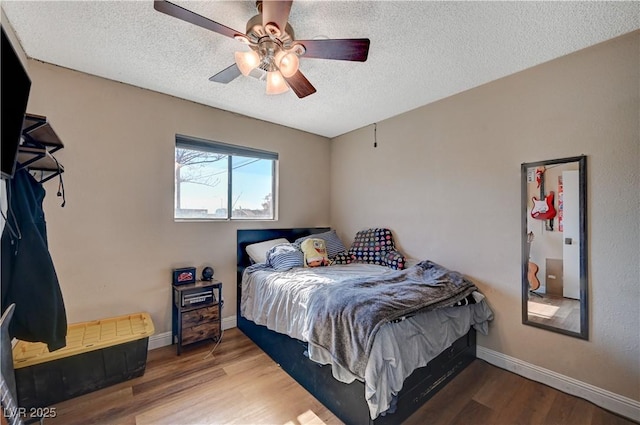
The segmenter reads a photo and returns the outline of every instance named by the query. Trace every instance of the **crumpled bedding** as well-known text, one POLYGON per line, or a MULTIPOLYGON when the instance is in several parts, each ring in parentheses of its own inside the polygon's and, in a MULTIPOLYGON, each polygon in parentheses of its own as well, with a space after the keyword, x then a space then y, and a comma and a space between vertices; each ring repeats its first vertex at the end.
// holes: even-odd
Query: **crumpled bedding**
POLYGON ((364 379, 364 372, 376 333, 383 324, 424 311, 444 307, 452 306, 477 290, 474 284, 459 274, 430 261, 424 261, 408 269, 400 270, 385 276, 363 276, 346 280, 339 285, 327 285, 319 287, 310 295, 307 313, 310 327, 308 337, 310 343, 324 348, 332 354, 333 361, 359 378, 364 379))
POLYGON ((313 327, 309 312, 311 298, 324 292, 334 285, 341 285, 349 281, 359 280, 364 276, 373 276, 377 279, 393 279, 398 272, 382 266, 367 264, 346 265, 315 268, 296 268, 282 273, 263 267, 256 267, 245 272, 242 283, 241 315, 246 318, 277 332, 283 333, 308 343, 309 358, 321 364, 331 364, 333 377, 347 384, 356 379, 365 382, 365 395, 372 420, 389 409, 396 394, 401 390, 403 381, 417 368, 424 366, 457 339, 467 333, 471 326, 482 333, 487 333, 489 321, 493 318, 493 314, 480 293, 473 288, 477 303, 464 306, 439 308, 431 311, 421 311, 409 317, 404 316, 396 323, 385 323, 379 326, 365 359, 363 372, 356 374, 335 361, 335 355, 327 348, 313 342, 310 337, 313 327))

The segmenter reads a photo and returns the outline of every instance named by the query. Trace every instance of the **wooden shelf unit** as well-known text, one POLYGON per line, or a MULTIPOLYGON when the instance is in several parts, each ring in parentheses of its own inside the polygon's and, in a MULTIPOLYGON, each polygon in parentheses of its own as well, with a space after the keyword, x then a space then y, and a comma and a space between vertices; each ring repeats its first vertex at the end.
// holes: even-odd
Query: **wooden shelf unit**
POLYGON ((183 346, 208 339, 219 341, 221 334, 222 283, 215 280, 210 281, 198 281, 194 283, 179 285, 173 285, 173 302, 172 313, 173 325, 172 342, 177 343, 177 354, 180 355, 183 346))

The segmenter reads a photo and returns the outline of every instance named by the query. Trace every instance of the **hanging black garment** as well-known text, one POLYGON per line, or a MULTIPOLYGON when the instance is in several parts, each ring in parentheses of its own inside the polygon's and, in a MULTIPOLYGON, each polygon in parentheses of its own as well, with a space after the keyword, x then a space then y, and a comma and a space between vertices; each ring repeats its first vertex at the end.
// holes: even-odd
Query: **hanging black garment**
POLYGON ((10 328, 10 336, 26 341, 46 343, 51 352, 66 346, 67 319, 65 307, 56 272, 48 248, 45 219, 42 204, 45 194, 44 188, 25 169, 17 170, 12 179, 7 182, 8 207, 6 224, 1 237, 1 282, 2 312, 12 303, 17 304, 10 328))

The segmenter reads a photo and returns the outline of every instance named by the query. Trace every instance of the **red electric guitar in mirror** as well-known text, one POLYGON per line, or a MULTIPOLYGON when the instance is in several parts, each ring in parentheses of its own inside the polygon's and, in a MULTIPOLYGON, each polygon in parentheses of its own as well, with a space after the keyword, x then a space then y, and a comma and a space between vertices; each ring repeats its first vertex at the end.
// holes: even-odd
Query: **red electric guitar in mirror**
MULTIPOLYGON (((550 191, 545 197, 544 190, 544 174, 546 170, 545 168, 538 168, 536 171, 536 179, 538 183, 538 187, 540 188, 540 198, 532 197, 533 205, 530 214, 532 218, 542 220, 550 220, 554 218, 557 213, 554 207, 554 192, 550 191)), ((550 224, 552 230, 552 221, 550 224)))

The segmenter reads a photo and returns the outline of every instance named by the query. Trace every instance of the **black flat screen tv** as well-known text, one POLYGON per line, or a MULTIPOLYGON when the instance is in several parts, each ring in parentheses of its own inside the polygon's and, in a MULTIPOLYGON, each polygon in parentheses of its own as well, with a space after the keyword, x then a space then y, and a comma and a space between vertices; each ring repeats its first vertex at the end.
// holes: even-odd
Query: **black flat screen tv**
POLYGON ((1 117, 1 137, 0 141, 1 147, 1 179, 11 179, 15 171, 17 155, 20 143, 24 118, 26 111, 31 85, 31 81, 21 61, 3 28, 1 28, 0 63, 0 72, 1 84, 0 89, 1 103, 0 107, 1 117))

